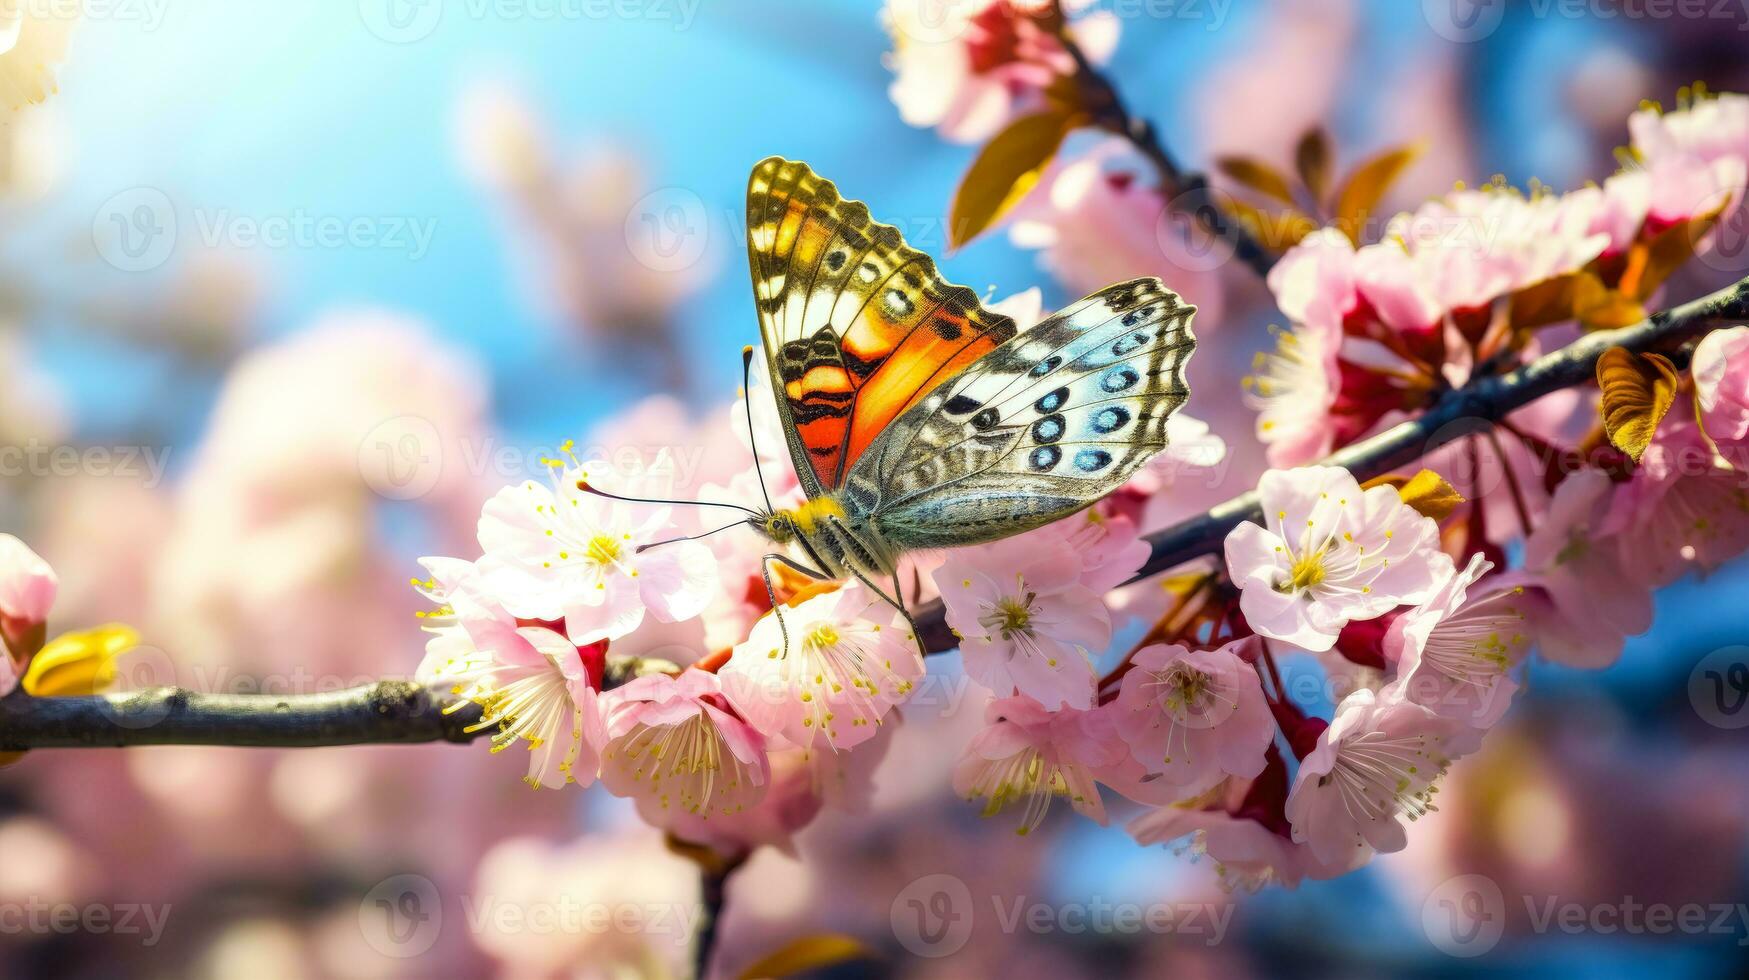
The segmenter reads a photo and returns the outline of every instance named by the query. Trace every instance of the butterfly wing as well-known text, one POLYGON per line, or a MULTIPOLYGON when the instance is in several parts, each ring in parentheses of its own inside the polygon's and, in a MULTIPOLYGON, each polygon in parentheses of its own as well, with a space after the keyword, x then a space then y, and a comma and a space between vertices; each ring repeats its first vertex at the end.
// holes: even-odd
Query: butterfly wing
POLYGON ((772 157, 754 167, 748 189, 748 242, 751 274, 767 357, 795 467, 810 498, 841 486, 849 470, 892 421, 943 383, 1016 334, 1013 320, 984 310, 971 290, 942 281, 930 257, 908 246, 896 228, 873 221, 864 203, 842 199, 833 183, 816 175, 806 164, 772 157))
POLYGON ((870 514, 880 533, 901 550, 955 546, 994 540, 1055 521, 1090 504, 1117 488, 1167 444, 1167 419, 1189 396, 1183 369, 1196 344, 1190 328, 1194 310, 1155 278, 1112 285, 1041 321, 946 382, 897 419, 852 469, 846 494, 859 510, 870 514))

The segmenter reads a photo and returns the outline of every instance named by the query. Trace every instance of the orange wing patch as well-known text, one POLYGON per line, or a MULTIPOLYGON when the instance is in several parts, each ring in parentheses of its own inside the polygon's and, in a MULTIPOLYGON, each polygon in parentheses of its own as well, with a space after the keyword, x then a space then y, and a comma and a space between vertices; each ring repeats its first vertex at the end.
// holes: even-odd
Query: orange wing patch
POLYGON ((802 164, 771 158, 755 167, 749 186, 748 233, 750 264, 768 356, 799 472, 805 463, 823 490, 839 487, 849 469, 894 418, 938 386, 1015 334, 1013 321, 984 309, 970 290, 941 280, 930 257, 908 246, 895 228, 873 221, 863 203, 841 199, 835 187, 802 164))

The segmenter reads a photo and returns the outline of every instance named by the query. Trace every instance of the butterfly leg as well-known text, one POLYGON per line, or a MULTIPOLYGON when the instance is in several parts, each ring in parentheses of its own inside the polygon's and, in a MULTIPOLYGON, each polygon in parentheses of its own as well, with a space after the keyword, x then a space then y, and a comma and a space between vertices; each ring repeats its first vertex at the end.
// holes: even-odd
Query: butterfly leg
POLYGON ((786 658, 789 651, 789 636, 785 619, 782 612, 782 603, 777 599, 770 572, 770 563, 775 561, 813 579, 823 581, 832 578, 828 574, 797 562, 784 555, 776 553, 768 553, 762 557, 760 565, 761 573, 771 604, 772 612, 776 616, 783 642, 783 648, 786 658))
POLYGON ((879 598, 891 605, 898 611, 909 627, 913 641, 917 643, 921 652, 926 656, 928 651, 922 649, 922 642, 920 630, 902 600, 895 572, 894 587, 894 595, 890 596, 880 587, 875 584, 860 570, 853 566, 846 566, 853 576, 879 598))

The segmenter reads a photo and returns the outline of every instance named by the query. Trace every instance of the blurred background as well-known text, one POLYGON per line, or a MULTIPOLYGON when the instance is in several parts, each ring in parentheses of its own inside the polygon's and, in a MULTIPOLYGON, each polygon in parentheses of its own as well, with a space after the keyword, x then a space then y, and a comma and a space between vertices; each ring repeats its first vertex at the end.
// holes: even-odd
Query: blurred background
MULTIPOLYGON (((750 165, 770 153, 806 160, 939 257, 948 198, 976 149, 905 124, 889 94, 891 41, 874 0, 356 0, 319 4, 182 0, 85 0, 51 98, 0 127, 0 512, 61 574, 55 631, 124 620, 147 638, 127 681, 236 692, 316 692, 413 672, 424 644, 408 579, 420 554, 470 555, 478 504, 564 440, 633 463, 669 454, 684 497, 746 465, 740 443, 722 437, 755 324, 744 263, 741 199, 750 165)), ((1484 753, 1460 763, 1406 851, 1340 880, 1249 894, 1224 892, 1209 865, 1060 813, 1024 840, 951 797, 948 768, 981 714, 950 656, 893 740, 867 815, 829 813, 800 836, 797 855, 763 852, 733 885, 722 962, 740 965, 795 935, 842 931, 886 954, 836 976, 1075 977, 1471 974, 1736 976, 1749 935, 1749 718, 1710 708, 1694 678, 1749 661, 1749 571, 1741 563, 1661 594, 1658 625, 1607 672, 1542 666, 1484 753), (1703 907, 1704 928, 1630 928, 1635 906, 1703 907), (1478 902, 1489 929, 1458 935, 1450 909, 1478 902), (1140 927, 1111 909, 1167 910, 1140 927)), ((478 745, 279 751, 209 748, 29 753, 0 776, 0 977, 658 977, 685 943, 695 875, 619 802, 600 792, 533 792, 478 745), (614 928, 564 915, 591 907, 627 913, 614 928)), ((1716 90, 1749 90, 1749 4, 1499 2, 1475 4, 1481 26, 1456 30, 1444 0, 1106 0, 1122 29, 1108 72, 1189 166, 1237 152, 1285 165, 1307 127, 1327 126, 1345 167, 1381 149, 1421 139, 1427 150, 1394 191, 1397 207, 1491 175, 1570 188, 1612 173, 1629 111, 1700 79, 1716 90)), ((1089 256, 993 232, 944 260, 949 278, 999 298, 1039 286, 1049 308, 1126 274, 1157 273, 1203 306, 1192 411, 1230 447, 1226 464, 1149 514, 1156 525, 1251 487, 1262 460, 1233 387, 1276 313, 1247 269, 1188 260, 1158 245, 1144 214, 1140 244, 1089 256)), ((1749 272, 1741 247, 1668 287, 1681 300, 1749 272)), ((705 641, 682 631, 645 641, 672 659, 689 660, 705 641)))

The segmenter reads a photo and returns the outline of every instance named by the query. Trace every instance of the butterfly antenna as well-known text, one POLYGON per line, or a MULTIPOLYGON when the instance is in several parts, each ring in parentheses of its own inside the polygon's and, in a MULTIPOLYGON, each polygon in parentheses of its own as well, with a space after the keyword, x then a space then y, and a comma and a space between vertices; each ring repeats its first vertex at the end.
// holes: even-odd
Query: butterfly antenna
MULTIPOLYGON (((761 514, 747 507, 723 502, 696 500, 677 500, 623 496, 603 490, 590 484, 585 480, 579 479, 576 485, 579 490, 596 496, 616 501, 671 506, 686 506, 713 507, 736 510, 754 519, 763 518, 761 514)), ((738 521, 725 527, 734 527, 746 521, 738 521)))
POLYGON ((752 395, 750 383, 750 373, 754 350, 754 346, 749 345, 743 347, 743 399, 750 443, 753 451, 753 464, 767 512, 774 511, 765 483, 760 465, 756 431, 752 419, 752 395))
POLYGON ((702 539, 726 530, 744 525, 751 525, 755 523, 754 517, 735 521, 712 530, 694 535, 679 536, 638 546, 635 550, 635 554, 641 554, 652 549, 665 545, 683 541, 689 541, 702 539))

